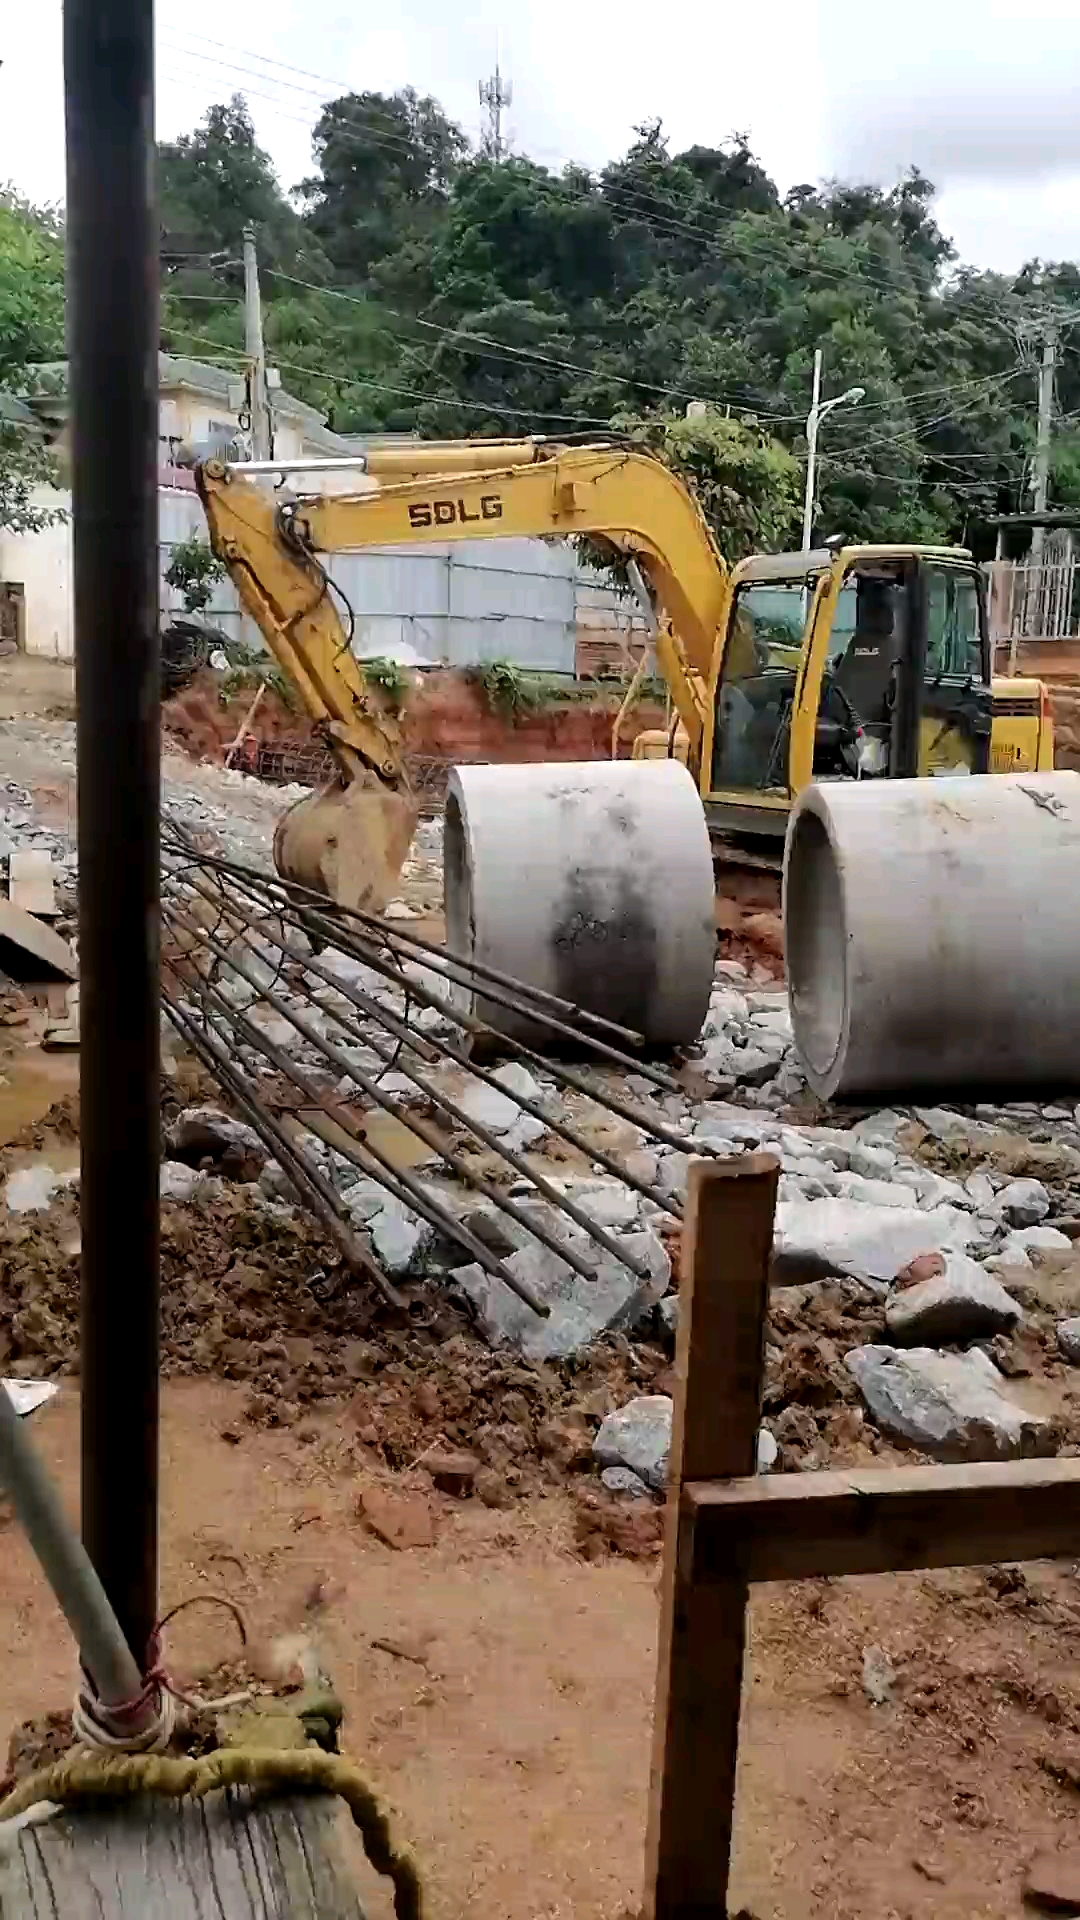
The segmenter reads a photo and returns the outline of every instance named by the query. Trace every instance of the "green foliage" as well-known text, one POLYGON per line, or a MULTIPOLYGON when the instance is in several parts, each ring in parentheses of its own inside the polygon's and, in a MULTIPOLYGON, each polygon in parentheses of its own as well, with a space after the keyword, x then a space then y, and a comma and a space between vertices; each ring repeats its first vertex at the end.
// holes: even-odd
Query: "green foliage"
POLYGON ((358 663, 363 676, 381 691, 392 711, 399 712, 404 705, 412 684, 410 672, 398 662, 382 656, 362 659, 358 663))
POLYGON ((507 660, 493 660, 468 671, 467 677, 480 687, 492 711, 513 722, 539 707, 543 702, 543 691, 512 662, 507 660))
POLYGON ((61 522, 68 516, 62 508, 38 504, 34 497, 39 487, 56 485, 58 479, 54 461, 37 436, 0 418, 0 530, 15 533, 35 532, 61 522))
POLYGON ((21 386, 23 369, 34 362, 52 360, 63 354, 64 326, 64 251, 61 224, 51 212, 34 209, 10 190, 0 189, 0 387, 21 386))
POLYGON ((204 612, 213 596, 214 586, 225 577, 225 567, 214 554, 206 541, 195 533, 173 547, 170 562, 164 573, 165 582, 182 596, 184 611, 189 614, 204 612))
POLYGON ((755 422, 732 419, 711 408, 703 414, 692 418, 668 413, 616 417, 615 430, 659 456, 688 482, 725 558, 731 563, 755 551, 780 550, 792 543, 800 524, 802 478, 800 464, 780 442, 768 436, 755 422))

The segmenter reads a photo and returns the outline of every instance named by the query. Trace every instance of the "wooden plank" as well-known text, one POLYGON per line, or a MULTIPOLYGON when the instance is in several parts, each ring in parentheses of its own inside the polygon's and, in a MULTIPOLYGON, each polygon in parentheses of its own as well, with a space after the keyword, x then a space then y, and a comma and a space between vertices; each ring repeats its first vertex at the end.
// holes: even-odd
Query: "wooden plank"
POLYGON ((727 1583, 734 1563, 749 1582, 904 1571, 1080 1554, 1080 1459, 1068 1458, 893 1469, 865 1469, 740 1478, 721 1485, 709 1482, 684 1485, 683 1502, 692 1536, 691 1575, 693 1581, 727 1583))
POLYGON ((44 1824, 20 1826, 0 1844, 0 1920, 159 1920, 363 1920, 363 1912, 335 1830, 338 1821, 349 1819, 337 1798, 317 1794, 254 1800, 247 1789, 214 1794, 195 1801, 144 1796, 106 1810, 65 1813, 44 1824))
POLYGON ((690 1559, 694 1523, 679 1499, 682 1481, 749 1474, 754 1466, 760 1403, 769 1264, 778 1170, 774 1157, 760 1154, 691 1166, 684 1247, 653 1745, 644 1908, 656 1920, 717 1920, 726 1915, 747 1592, 745 1577, 735 1569, 695 1588, 690 1559))

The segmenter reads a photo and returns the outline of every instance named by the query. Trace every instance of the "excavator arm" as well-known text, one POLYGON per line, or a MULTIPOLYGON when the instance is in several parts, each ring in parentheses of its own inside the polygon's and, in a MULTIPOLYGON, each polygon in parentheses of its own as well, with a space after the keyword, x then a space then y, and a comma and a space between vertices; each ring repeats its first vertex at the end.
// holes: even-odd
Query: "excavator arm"
POLYGON ((652 594, 660 623, 657 658, 692 743, 702 737, 717 633, 725 613, 729 573, 698 506, 676 474, 652 456, 619 443, 578 446, 535 440, 516 442, 416 444, 373 451, 367 469, 381 481, 377 492, 300 499, 292 511, 305 541, 320 552, 367 545, 434 544, 477 538, 591 536, 637 562, 652 594))
POLYGON ((704 732, 716 639, 726 608, 729 575, 706 522, 678 476, 651 456, 619 443, 578 445, 530 440, 416 444, 373 450, 366 465, 380 485, 366 493, 318 493, 276 501, 270 489, 217 461, 204 464, 196 473, 213 549, 228 569, 243 604, 338 759, 342 777, 335 787, 290 811, 280 824, 274 850, 281 873, 349 904, 380 905, 386 900, 416 823, 398 724, 352 654, 321 554, 379 546, 428 545, 481 538, 590 536, 637 563, 650 591, 658 618, 657 657, 696 758, 704 732))

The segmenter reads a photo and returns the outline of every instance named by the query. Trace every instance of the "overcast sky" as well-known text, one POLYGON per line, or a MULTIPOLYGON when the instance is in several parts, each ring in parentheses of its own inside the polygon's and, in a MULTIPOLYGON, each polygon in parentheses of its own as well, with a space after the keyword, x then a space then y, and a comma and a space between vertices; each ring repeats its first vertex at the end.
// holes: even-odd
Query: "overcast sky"
MULTIPOLYGON (((432 92, 473 136, 479 127, 478 79, 492 70, 497 31, 514 96, 508 119, 515 147, 554 167, 571 158, 596 167, 624 150, 636 121, 661 116, 675 146, 717 143, 741 129, 782 188, 829 174, 888 182, 914 162, 940 186, 939 217, 967 262, 1009 271, 1031 256, 1080 259, 1080 6, 1063 0, 908 0, 900 13, 881 5, 856 10, 845 0, 784 0, 736 8, 702 0, 517 0, 396 0, 393 6, 357 9, 338 0, 158 0, 158 133, 167 138, 194 125, 210 103, 242 90, 286 187, 310 170, 310 130, 322 100, 348 88, 432 92)), ((63 190, 60 0, 6 0, 0 50, 0 177, 34 200, 60 200, 63 190)))

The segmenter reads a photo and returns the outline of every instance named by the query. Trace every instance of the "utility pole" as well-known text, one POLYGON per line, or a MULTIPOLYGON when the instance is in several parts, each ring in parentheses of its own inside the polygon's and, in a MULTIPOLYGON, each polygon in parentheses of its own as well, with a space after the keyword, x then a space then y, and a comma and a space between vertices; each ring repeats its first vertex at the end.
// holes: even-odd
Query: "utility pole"
POLYGON ((804 499, 802 546, 803 552, 811 550, 816 479, 818 431, 821 421, 836 407, 846 404, 856 405, 864 396, 866 390, 860 386, 854 386, 843 393, 823 402, 820 398, 823 354, 821 349, 816 349, 814 360, 811 407, 806 421, 807 465, 804 499))
MULTIPOLYGON (((1037 438, 1033 472, 1033 509, 1036 514, 1044 514, 1047 508, 1050 464, 1052 418, 1057 347, 1057 331, 1053 321, 1047 320, 1044 328, 1042 357, 1039 373, 1037 438)), ((1037 523, 1033 528, 1030 552, 1031 564, 1041 564, 1046 529, 1037 523)))
POLYGON ((273 439, 262 325, 261 300, 254 228, 249 225, 243 229, 243 250, 245 293, 245 348, 249 363, 249 409, 252 426, 253 457, 257 460, 271 459, 273 452, 273 439))
POLYGON ((817 437, 820 415, 820 394, 823 358, 822 350, 818 348, 814 355, 811 408, 806 422, 807 458, 802 536, 802 551, 809 551, 811 547, 816 470, 817 437))
POLYGON ((482 138, 482 149, 498 164, 505 156, 502 129, 502 113, 512 104, 513 92, 512 83, 503 79, 500 68, 498 35, 496 41, 496 59, 494 76, 485 81, 480 81, 478 89, 480 102, 487 112, 487 129, 482 138))

